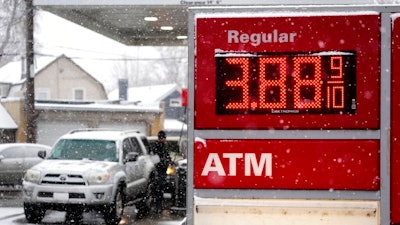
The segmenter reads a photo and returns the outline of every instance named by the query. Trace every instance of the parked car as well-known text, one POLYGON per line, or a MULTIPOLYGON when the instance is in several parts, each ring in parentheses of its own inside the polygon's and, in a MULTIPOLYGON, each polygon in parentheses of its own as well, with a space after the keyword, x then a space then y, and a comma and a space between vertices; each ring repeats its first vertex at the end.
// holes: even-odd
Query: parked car
POLYGON ((115 225, 119 223, 123 214, 124 206, 131 201, 135 204, 140 214, 149 209, 152 196, 150 185, 154 182, 154 161, 153 156, 149 155, 149 146, 146 136, 138 131, 126 131, 95 129, 75 130, 63 136, 57 141, 50 156, 45 160, 28 170, 23 180, 24 206, 25 217, 29 223, 37 223, 42 220, 47 209, 60 210, 66 211, 66 221, 81 221, 83 211, 95 210, 102 213, 106 224, 115 225))
POLYGON ((41 162, 43 159, 38 156, 38 152, 44 151, 48 154, 51 150, 50 146, 38 144, 28 143, 7 143, 5 144, 0 144, 0 186, 9 185, 14 186, 22 184, 22 179, 26 171, 33 166, 41 162))

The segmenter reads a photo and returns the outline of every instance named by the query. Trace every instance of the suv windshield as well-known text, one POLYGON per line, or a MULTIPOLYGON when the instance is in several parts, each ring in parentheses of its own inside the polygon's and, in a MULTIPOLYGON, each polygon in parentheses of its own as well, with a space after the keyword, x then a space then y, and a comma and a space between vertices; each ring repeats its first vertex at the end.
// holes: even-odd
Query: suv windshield
POLYGON ((59 159, 76 160, 87 159, 99 161, 114 161, 114 162, 118 161, 118 158, 116 149, 116 145, 115 141, 99 140, 89 140, 69 139, 65 139, 59 141, 54 148, 52 155, 47 159, 59 159))

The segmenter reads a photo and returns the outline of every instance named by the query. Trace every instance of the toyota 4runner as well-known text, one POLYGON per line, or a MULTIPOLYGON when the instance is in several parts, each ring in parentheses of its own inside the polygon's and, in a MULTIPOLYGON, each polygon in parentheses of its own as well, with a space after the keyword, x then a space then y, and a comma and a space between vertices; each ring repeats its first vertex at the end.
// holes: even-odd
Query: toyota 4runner
MULTIPOLYGON (((66 218, 76 221, 81 220, 83 211, 94 210, 102 213, 106 224, 118 224, 123 213, 124 206, 129 202, 133 202, 139 211, 148 209, 149 195, 148 190, 153 178, 154 165, 152 157, 149 153, 148 148, 149 144, 145 135, 137 131, 95 130, 75 130, 61 137, 55 144, 49 157, 26 172, 23 182, 24 204, 24 210, 26 218, 29 223, 37 223, 42 220, 47 209, 60 210, 66 211, 66 218)), ((42 153, 42 157, 46 156, 42 153)))

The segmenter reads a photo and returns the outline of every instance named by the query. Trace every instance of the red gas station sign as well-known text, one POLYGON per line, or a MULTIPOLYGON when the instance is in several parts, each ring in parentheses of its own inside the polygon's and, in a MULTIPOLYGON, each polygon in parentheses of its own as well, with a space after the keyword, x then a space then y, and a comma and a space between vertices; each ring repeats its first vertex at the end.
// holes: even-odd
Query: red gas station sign
POLYGON ((195 114, 195 129, 367 129, 377 129, 379 125, 379 70, 380 22, 378 13, 371 15, 355 15, 329 16, 325 15, 276 17, 216 18, 197 18, 196 25, 195 114))
POLYGON ((195 143, 194 152, 195 159, 194 164, 194 188, 217 188, 270 189, 311 189, 352 190, 379 190, 379 146, 379 141, 319 140, 205 140, 195 143))
MULTIPOLYGON (((385 37, 381 23, 388 17, 374 11, 356 12, 311 12, 307 15, 293 11, 281 14, 270 10, 252 14, 243 9, 243 14, 228 13, 224 11, 216 13, 209 9, 194 16, 193 53, 193 89, 189 97, 189 106, 193 105, 193 116, 191 120, 193 168, 192 173, 194 193, 200 196, 193 200, 195 206, 194 219, 199 225, 211 220, 227 224, 237 224, 234 216, 239 212, 249 221, 256 217, 246 212, 260 212, 267 207, 259 218, 253 219, 255 224, 272 224, 276 220, 280 224, 292 224, 300 219, 305 219, 303 224, 321 224, 327 211, 334 224, 345 224, 352 220, 347 215, 358 215, 357 224, 377 224, 382 214, 387 221, 388 214, 383 213, 386 209, 380 207, 381 199, 387 198, 387 176, 382 165, 388 157, 383 152, 388 132, 381 132, 381 125, 388 121, 387 112, 383 112, 382 107, 388 105, 382 97, 382 87, 387 80, 381 67, 387 69, 382 63, 382 41, 385 37), (259 203, 271 199, 277 200, 280 206, 272 207, 259 203), (280 208, 292 210, 297 213, 280 214, 280 208), (224 196, 212 196, 210 190, 214 190, 224 196), (337 200, 342 201, 338 207, 329 205, 337 200), (237 202, 232 206, 220 206, 230 201, 237 202), (284 196, 271 196, 279 190, 284 196), (342 207, 349 211, 336 214, 342 207), (241 196, 237 190, 248 190, 241 196), (233 219, 225 220, 229 212, 233 219), (344 193, 344 197, 330 193, 344 193), (261 199, 252 203, 251 199, 261 199), (311 204, 310 199, 317 200, 311 204), (316 212, 312 216, 308 212, 316 212)), ((399 188, 397 182, 391 188, 399 188)))

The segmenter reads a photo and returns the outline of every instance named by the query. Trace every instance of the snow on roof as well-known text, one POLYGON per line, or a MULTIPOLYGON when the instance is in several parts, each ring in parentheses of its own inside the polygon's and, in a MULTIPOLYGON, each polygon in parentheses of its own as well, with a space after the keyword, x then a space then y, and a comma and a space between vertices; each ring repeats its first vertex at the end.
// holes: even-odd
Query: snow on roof
MULTIPOLYGON (((156 103, 161 101, 170 94, 177 90, 178 91, 180 91, 179 85, 175 84, 165 84, 163 85, 154 85, 150 86, 134 87, 128 88, 128 96, 127 100, 130 101, 135 102, 139 101, 142 103, 156 103)), ((110 100, 118 100, 119 98, 119 91, 120 90, 116 89, 109 93, 108 98, 110 100)))
MULTIPOLYGON (((0 82, 9 83, 14 84, 20 82, 22 79, 22 73, 24 72, 22 68, 23 66, 21 60, 17 60, 9 63, 0 68, 0 82)), ((35 73, 37 72, 46 66, 56 58, 54 57, 35 57, 34 63, 34 67, 33 68, 35 73)))
POLYGON ((168 131, 187 131, 187 124, 184 123, 178 120, 174 119, 165 119, 164 122, 164 129, 168 131))
POLYGON ((17 129, 18 127, 17 125, 7 111, 0 103, 0 119, 1 117, 0 124, 0 129, 17 129))
POLYGON ((18 97, 19 92, 22 90, 23 84, 25 82, 19 82, 19 83, 12 85, 9 91, 8 96, 7 98, 18 97))
POLYGON ((87 104, 72 104, 50 103, 35 103, 35 108, 43 110, 64 110, 79 111, 83 110, 88 111, 111 111, 116 112, 114 111, 123 112, 162 112, 162 109, 157 105, 145 105, 123 104, 114 104, 98 102, 87 104))
MULTIPOLYGON (((0 83, 8 83, 12 84, 8 96, 11 97, 15 97, 17 93, 21 90, 25 81, 25 78, 22 78, 23 69, 22 68, 22 64, 20 60, 11 62, 0 68, 0 83)), ((34 74, 37 75, 37 73, 44 69, 58 59, 62 57, 65 57, 70 60, 74 63, 81 68, 91 76, 102 84, 92 73, 99 73, 96 75, 104 75, 101 69, 101 66, 99 71, 93 70, 95 66, 85 60, 79 59, 72 59, 64 55, 61 55, 57 57, 49 56, 36 56, 34 62, 34 74)))

